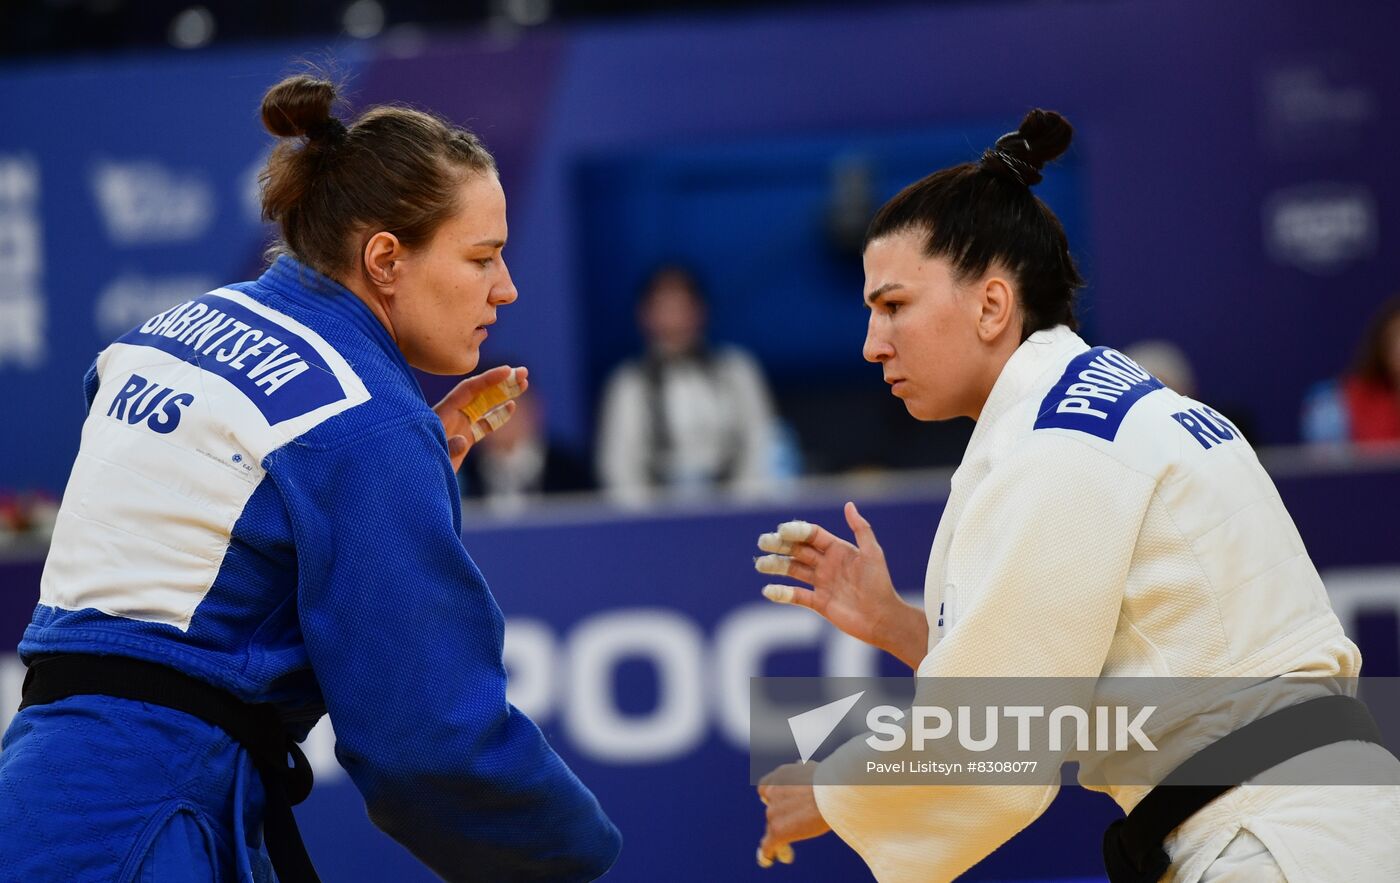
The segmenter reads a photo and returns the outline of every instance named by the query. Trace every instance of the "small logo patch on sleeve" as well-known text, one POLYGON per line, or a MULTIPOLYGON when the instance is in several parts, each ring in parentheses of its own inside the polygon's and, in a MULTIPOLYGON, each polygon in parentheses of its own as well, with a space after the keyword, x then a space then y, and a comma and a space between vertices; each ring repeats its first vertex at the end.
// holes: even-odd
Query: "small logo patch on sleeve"
POLYGON ((1084 432, 1109 441, 1113 440, 1124 418, 1133 405, 1146 394, 1163 387, 1162 383, 1123 354, 1108 347, 1096 347, 1075 358, 1042 402, 1034 429, 1059 428, 1084 432))

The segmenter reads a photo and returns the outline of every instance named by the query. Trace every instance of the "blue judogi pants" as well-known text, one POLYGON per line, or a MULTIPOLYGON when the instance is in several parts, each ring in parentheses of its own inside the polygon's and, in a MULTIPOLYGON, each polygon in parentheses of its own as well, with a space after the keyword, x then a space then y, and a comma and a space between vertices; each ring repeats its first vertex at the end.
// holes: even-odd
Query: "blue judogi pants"
POLYGON ((84 695, 24 709, 14 718, 0 745, 0 872, 5 880, 140 883, 163 881, 237 881, 241 883, 272 883, 276 879, 262 842, 263 785, 247 753, 222 730, 183 712, 125 699, 84 695))

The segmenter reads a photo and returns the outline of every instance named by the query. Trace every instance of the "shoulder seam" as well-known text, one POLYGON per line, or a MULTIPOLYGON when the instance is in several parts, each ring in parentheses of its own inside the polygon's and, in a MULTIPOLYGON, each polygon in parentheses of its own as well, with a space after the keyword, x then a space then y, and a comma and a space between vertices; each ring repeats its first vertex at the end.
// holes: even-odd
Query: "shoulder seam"
MULTIPOLYGON (((1150 481, 1156 487, 1159 483, 1159 478, 1125 462, 1121 459, 1112 455, 1101 447, 1092 444, 1072 433, 1078 433, 1078 430, 1064 429, 1051 427, 1051 431, 1038 437, 1044 439, 1063 439, 1083 448, 1094 452, 1097 456, 1150 481), (1058 432, 1052 431, 1056 429, 1062 429, 1058 432)), ((1029 438, 1033 439, 1037 437, 1033 432, 1029 438)))
MULTIPOLYGON (((385 432, 418 423, 439 422, 436 414, 414 413, 406 416, 400 415, 380 421, 346 436, 329 443, 311 443, 302 441, 298 438, 289 440, 267 456, 270 459, 293 445, 304 449, 325 452, 334 451, 385 432)), ((351 409, 341 413, 350 413, 351 409)))

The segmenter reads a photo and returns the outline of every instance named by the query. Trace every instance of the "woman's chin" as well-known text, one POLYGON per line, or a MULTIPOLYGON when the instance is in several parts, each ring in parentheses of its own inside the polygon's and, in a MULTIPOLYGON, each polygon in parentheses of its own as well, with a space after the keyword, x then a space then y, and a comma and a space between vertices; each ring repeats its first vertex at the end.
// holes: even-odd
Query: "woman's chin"
POLYGON ((924 415, 924 409, 921 403, 916 399, 908 398, 904 396, 896 395, 897 398, 900 398, 910 416, 918 420, 923 420, 930 419, 924 415))
POLYGON ((441 376, 458 376, 472 373, 481 361, 478 347, 472 347, 469 352, 452 354, 434 358, 420 357, 416 359, 408 359, 410 365, 414 368, 429 374, 441 376))
POLYGON ((480 353, 478 348, 473 347, 468 355, 462 357, 459 362, 458 367, 451 373, 458 374, 468 374, 476 370, 480 362, 480 353))
POLYGON ((922 422, 934 422, 952 419, 959 415, 949 413, 945 413, 946 409, 940 409, 914 399, 903 399, 907 411, 913 418, 922 422))

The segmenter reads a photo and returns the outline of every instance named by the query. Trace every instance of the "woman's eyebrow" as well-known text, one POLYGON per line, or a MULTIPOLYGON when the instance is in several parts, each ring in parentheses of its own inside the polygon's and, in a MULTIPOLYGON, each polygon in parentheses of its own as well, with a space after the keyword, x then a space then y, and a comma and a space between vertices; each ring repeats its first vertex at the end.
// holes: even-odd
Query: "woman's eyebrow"
POLYGON ((881 286, 865 296, 865 301, 870 306, 875 306, 879 299, 889 292, 895 290, 904 288, 903 283, 893 282, 881 286))

